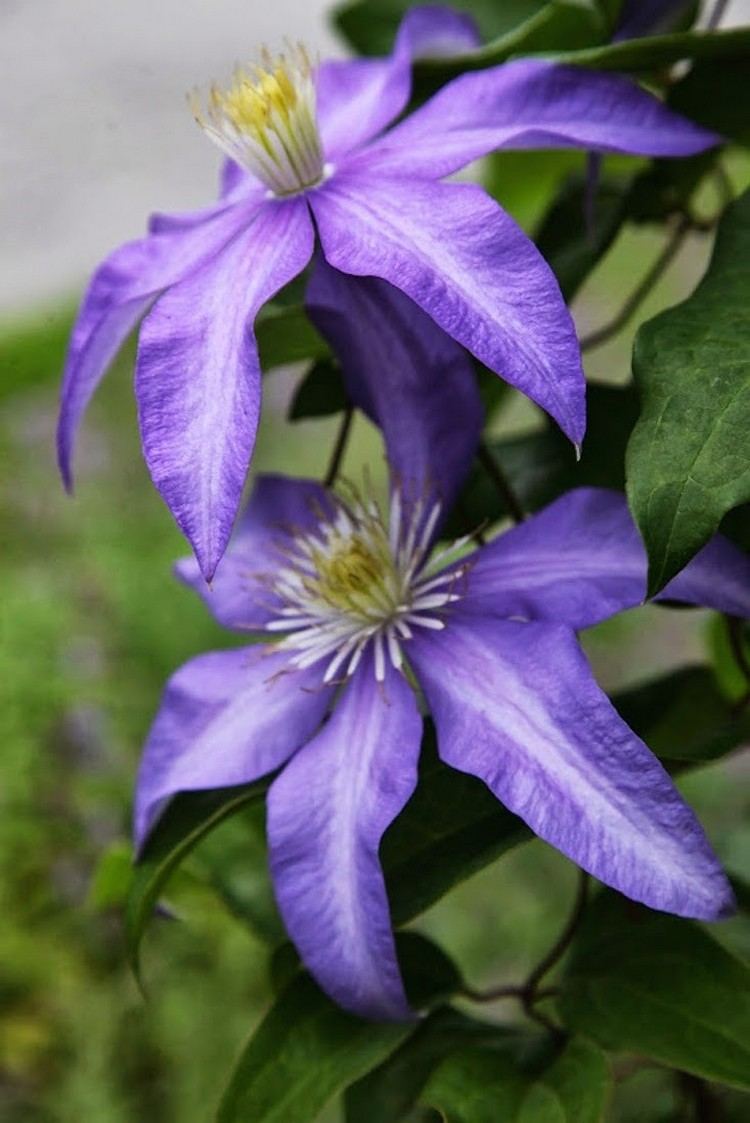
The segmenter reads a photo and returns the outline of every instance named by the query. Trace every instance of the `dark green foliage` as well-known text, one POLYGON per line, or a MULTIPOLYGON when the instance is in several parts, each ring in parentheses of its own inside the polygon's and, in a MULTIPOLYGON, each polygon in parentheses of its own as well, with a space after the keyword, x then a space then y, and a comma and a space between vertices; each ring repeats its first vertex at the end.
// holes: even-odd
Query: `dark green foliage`
POLYGON ((385 834, 381 850, 393 918, 396 923, 407 922, 445 894, 451 887, 480 869, 507 850, 530 837, 528 829, 514 816, 503 808, 479 780, 442 765, 431 748, 429 732, 421 759, 419 785, 408 805, 385 834))
POLYGON ((302 379, 296 391, 289 410, 289 420, 298 420, 303 418, 327 416, 340 411, 346 407, 347 401, 340 369, 333 359, 325 357, 313 363, 302 379))
POLYGON ((697 924, 652 912, 606 891, 593 905, 577 938, 563 984, 560 1008, 566 1026, 590 1037, 607 1049, 630 1051, 702 1077, 746 1088, 750 1087, 750 970, 697 924))
POLYGON ((334 1095, 387 1057, 412 1031, 412 1023, 391 1023, 373 1024, 346 1014, 322 994, 308 976, 302 975, 292 981, 266 1016, 244 1049, 219 1107, 218 1123, 273 1123, 310 1123, 334 1095))
MULTIPOLYGON (((324 996, 308 976, 303 974, 292 978, 245 1047, 220 1106, 217 1123, 234 1123, 251 1119, 256 1123, 311 1123, 332 1096, 384 1061, 415 1031, 418 1022, 371 1023, 345 1013, 324 996)), ((449 958, 425 938, 407 933, 399 938, 398 953, 409 998, 420 1009, 452 993, 460 979, 449 958)))
POLYGON ((695 666, 683 668, 615 696, 613 700, 622 717, 648 744, 651 749, 674 771, 710 762, 720 758, 747 741, 750 736, 750 715, 744 710, 739 710, 720 692, 714 674, 706 667, 695 666))
POLYGON ((746 438, 750 424, 750 261, 750 196, 749 192, 731 206, 721 223, 710 267, 696 290, 685 302, 660 314, 639 330, 634 353, 634 372, 642 403, 642 412, 629 444, 627 462, 629 500, 646 545, 649 558, 649 594, 659 591, 708 540, 727 511, 750 498, 750 455, 746 438))

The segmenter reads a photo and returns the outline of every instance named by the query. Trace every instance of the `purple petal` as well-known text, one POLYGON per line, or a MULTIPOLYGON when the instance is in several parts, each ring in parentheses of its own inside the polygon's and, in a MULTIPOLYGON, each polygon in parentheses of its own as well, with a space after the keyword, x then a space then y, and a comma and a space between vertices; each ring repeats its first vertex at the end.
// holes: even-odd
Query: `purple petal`
POLYGON ((328 707, 333 691, 320 686, 320 672, 288 670, 288 656, 261 646, 204 654, 183 665, 169 680, 158 713, 148 737, 139 770, 136 791, 134 828, 136 843, 140 848, 168 801, 179 792, 210 789, 249 783, 275 770, 314 734, 328 707))
POLYGON ((100 265, 93 277, 80 308, 71 338, 63 380, 57 438, 59 466, 66 488, 72 487, 71 462, 76 431, 87 406, 104 373, 133 327, 159 293, 187 275, 219 250, 249 221, 253 207, 228 208, 223 204, 185 217, 183 223, 160 216, 156 218, 157 231, 154 235, 121 246, 100 265))
POLYGON ((206 579, 210 580, 226 546, 238 506, 255 438, 260 404, 260 367, 252 326, 259 307, 305 267, 313 249, 313 231, 307 207, 301 199, 266 204, 257 211, 254 222, 202 268, 171 289, 157 303, 142 325, 136 372, 136 391, 144 452, 153 480, 191 544, 206 579))
POLYGON ((377 850, 384 831, 404 806, 414 789, 422 725, 412 691, 403 676, 390 670, 383 685, 376 682, 371 659, 367 658, 349 682, 331 718, 314 739, 299 752, 273 784, 268 795, 268 832, 271 867, 278 903, 288 931, 306 965, 323 989, 339 1004, 360 1015, 377 1019, 402 1019, 410 1016, 397 964, 386 893, 377 850))
POLYGON ((206 582, 195 559, 191 556, 177 563, 176 574, 200 595, 218 621, 226 627, 244 631, 261 630, 282 606, 269 588, 269 579, 286 560, 285 550, 291 545, 290 536, 296 532, 313 532, 322 515, 333 516, 333 506, 328 492, 315 481, 269 475, 257 478, 247 506, 211 583, 206 582))
POLYGON ((386 58, 328 61, 321 64, 317 72, 317 116, 325 153, 329 160, 337 160, 378 133, 400 113, 408 102, 411 90, 411 68, 414 58, 432 56, 447 57, 473 49, 481 40, 471 16, 442 7, 429 5, 413 8, 407 12, 399 27, 392 54, 386 58))
POLYGON ((371 173, 441 177, 459 169, 479 157, 499 148, 579 148, 653 156, 688 156, 715 145, 721 138, 675 113, 631 81, 620 76, 553 64, 542 60, 518 60, 500 66, 464 74, 447 84, 429 101, 367 149, 360 161, 371 173))
POLYGON ((341 363, 350 398, 383 430, 391 472, 409 502, 431 494, 437 496, 448 511, 468 472, 475 453, 483 421, 483 412, 472 364, 464 350, 398 289, 373 277, 357 278, 334 270, 319 256, 307 293, 307 302, 313 322, 330 342, 341 363))
POLYGON ((454 616, 443 633, 418 634, 408 650, 436 721, 439 754, 448 764, 479 777, 501 801, 539 835, 597 878, 637 901, 682 916, 714 920, 732 909, 732 892, 699 824, 652 753, 621 719, 595 681, 572 632, 564 627, 454 616))
MULTIPOLYGON (((474 554, 467 580, 466 609, 498 617, 519 617, 563 623, 576 630, 588 627, 621 611, 643 603, 646 592, 647 561, 644 548, 622 493, 585 487, 569 492, 521 525, 514 527, 474 554)), ((657 599, 683 601, 739 616, 750 616, 750 559, 725 539, 716 536, 662 592, 657 599)))
POLYGON ((580 443, 585 427, 585 385, 574 327, 554 275, 531 241, 481 188, 466 184, 445 184, 394 178, 377 180, 349 173, 336 176, 310 198, 325 255, 329 263, 346 274, 379 276, 402 290, 446 331, 491 368, 549 412, 573 442, 580 443))

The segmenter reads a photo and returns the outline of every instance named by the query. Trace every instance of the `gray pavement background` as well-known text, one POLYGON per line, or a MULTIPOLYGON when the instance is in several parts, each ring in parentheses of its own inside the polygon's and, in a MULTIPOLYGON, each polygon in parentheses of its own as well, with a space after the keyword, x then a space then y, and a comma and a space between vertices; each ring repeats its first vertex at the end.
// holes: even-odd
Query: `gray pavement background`
POLYGON ((228 76, 235 63, 254 56, 259 45, 279 46, 286 35, 325 55, 342 51, 325 22, 326 0, 0 0, 0 72, 3 82, 0 119, 0 318, 6 319, 37 305, 74 292, 101 257, 119 242, 139 235, 150 210, 183 210, 208 202, 213 197, 220 156, 192 120, 184 95, 191 89, 228 76))
MULTIPOLYGON (((313 50, 325 55, 342 52, 326 22, 327 0, 0 0, 0 72, 3 82, 0 106, 0 321, 77 290, 98 260, 117 243, 140 234, 149 211, 188 209, 208 201, 214 194, 219 155, 193 122, 185 100, 187 90, 227 76, 235 62, 252 57, 260 44, 279 45, 284 36, 303 40, 313 50)), ((750 17, 750 0, 730 0, 723 23, 747 22, 750 17)))

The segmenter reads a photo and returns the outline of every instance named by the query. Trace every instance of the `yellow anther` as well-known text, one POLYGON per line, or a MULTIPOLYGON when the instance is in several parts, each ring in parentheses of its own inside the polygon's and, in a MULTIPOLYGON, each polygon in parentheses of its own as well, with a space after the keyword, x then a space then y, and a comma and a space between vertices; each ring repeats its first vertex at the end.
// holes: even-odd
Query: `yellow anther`
POLYGON ((264 181, 275 194, 290 194, 318 183, 324 175, 323 159, 315 118, 315 89, 313 72, 308 55, 303 47, 290 47, 287 53, 274 57, 266 50, 261 51, 261 63, 248 69, 236 68, 230 87, 224 90, 215 85, 209 91, 206 119, 194 99, 191 103, 197 121, 227 153, 264 181))

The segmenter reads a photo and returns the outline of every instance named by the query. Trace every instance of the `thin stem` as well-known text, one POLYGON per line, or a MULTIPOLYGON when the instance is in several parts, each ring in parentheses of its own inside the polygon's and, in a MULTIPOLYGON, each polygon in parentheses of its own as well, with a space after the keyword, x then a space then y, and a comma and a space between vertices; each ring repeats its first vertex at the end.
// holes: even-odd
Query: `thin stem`
POLYGON ((728 0, 717 0, 712 10, 707 22, 707 30, 713 30, 717 28, 722 19, 728 5, 728 0))
POLYGON ((587 903, 589 880, 588 874, 581 870, 573 906, 563 929, 552 947, 531 972, 524 983, 519 985, 506 985, 481 991, 468 987, 462 989, 463 995, 473 1001, 482 1002, 493 1001, 505 998, 519 998, 526 1016, 544 1026, 547 1030, 558 1038, 564 1034, 561 1028, 535 1007, 539 1001, 556 996, 559 992, 557 987, 540 988, 539 984, 566 952, 576 932, 587 903))
POLYGON ((477 452, 477 457, 480 463, 492 481, 499 495, 514 521, 518 523, 523 522, 526 517, 522 507, 509 482, 486 443, 480 442, 477 452))
POLYGON ((685 216, 680 220, 658 257, 646 274, 627 299, 620 310, 609 323, 582 338, 580 346, 582 353, 594 349, 609 341, 625 326, 665 271, 680 249, 687 233, 694 225, 691 219, 685 216))
POLYGON ((342 419, 332 452, 328 468, 323 483, 325 487, 332 487, 337 478, 345 451, 353 419, 353 406, 347 406, 342 419))
POLYGON ((566 952, 576 932, 586 906, 588 897, 589 877, 585 871, 579 869, 578 883, 576 895, 570 914, 558 938, 549 951, 531 972, 526 980, 525 987, 527 994, 536 993, 540 982, 558 962, 566 952))

